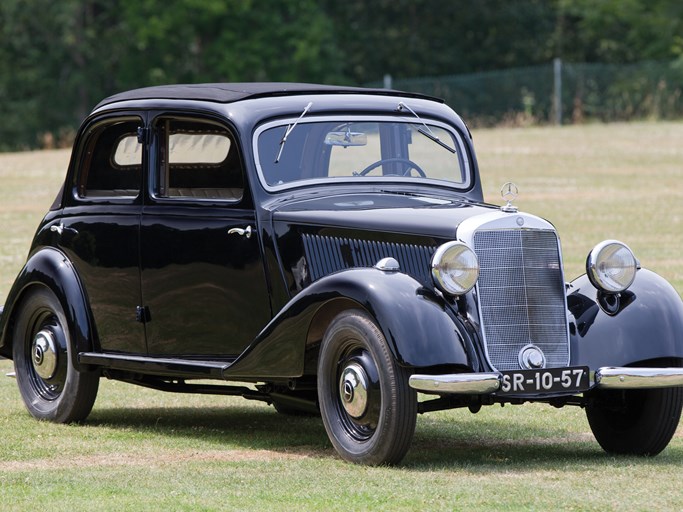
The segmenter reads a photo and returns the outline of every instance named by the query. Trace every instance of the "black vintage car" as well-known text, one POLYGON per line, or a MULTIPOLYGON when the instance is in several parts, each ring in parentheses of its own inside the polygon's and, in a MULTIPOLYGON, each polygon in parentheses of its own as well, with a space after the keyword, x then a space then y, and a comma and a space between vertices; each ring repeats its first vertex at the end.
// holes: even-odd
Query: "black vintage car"
POLYGON ((59 423, 84 420, 92 409, 101 376, 166 391, 237 395, 272 403, 280 413, 319 412, 332 443, 343 459, 366 464, 398 463, 409 449, 418 413, 460 407, 476 412, 485 404, 534 402, 584 407, 596 439, 608 453, 655 454, 666 448, 678 425, 683 401, 683 302, 664 279, 643 268, 626 245, 609 239, 588 252, 586 275, 566 283, 558 235, 550 222, 516 209, 514 184, 503 186, 504 206, 485 204, 470 134, 461 119, 440 100, 410 93, 302 84, 208 84, 152 87, 115 95, 99 103, 79 131, 64 185, 38 229, 27 260, 0 311, 0 354, 13 359, 19 390, 31 415, 59 423))

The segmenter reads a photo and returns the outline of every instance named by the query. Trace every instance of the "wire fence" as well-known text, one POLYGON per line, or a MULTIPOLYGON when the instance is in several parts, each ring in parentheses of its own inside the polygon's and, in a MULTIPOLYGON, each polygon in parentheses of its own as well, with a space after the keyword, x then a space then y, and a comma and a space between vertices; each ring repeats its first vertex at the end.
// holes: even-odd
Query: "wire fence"
POLYGON ((462 75, 393 80, 386 76, 384 83, 367 84, 375 86, 389 85, 396 89, 422 93, 442 98, 472 125, 485 126, 508 124, 539 124, 554 123, 565 124, 596 120, 607 122, 640 119, 683 119, 683 58, 672 62, 646 62, 624 65, 555 62, 544 65, 462 75))

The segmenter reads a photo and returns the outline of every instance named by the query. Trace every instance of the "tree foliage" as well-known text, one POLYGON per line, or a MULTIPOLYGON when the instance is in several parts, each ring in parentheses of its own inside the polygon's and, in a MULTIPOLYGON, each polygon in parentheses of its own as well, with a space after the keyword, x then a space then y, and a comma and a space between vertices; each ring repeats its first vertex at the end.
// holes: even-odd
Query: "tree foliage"
POLYGON ((564 57, 576 61, 614 63, 628 63, 640 60, 669 60, 683 57, 683 2, 676 0, 560 0, 558 7, 558 17, 560 24, 558 35, 564 57))
POLYGON ((436 2, 429 0, 375 0, 371 9, 365 0, 328 0, 323 2, 326 13, 334 20, 336 44, 344 54, 344 75, 359 83, 375 80, 384 72, 399 78, 420 76, 464 73, 546 62, 553 57, 552 37, 555 24, 555 2, 543 0, 488 0, 473 2, 466 0, 453 0, 446 2, 436 2))
POLYGON ((234 81, 299 81, 358 84, 381 80, 385 72, 399 78, 458 74, 545 63, 556 57, 578 62, 622 63, 643 60, 683 60, 683 3, 679 0, 456 0, 441 3, 433 0, 267 0, 41 0, 1 0, 0 13, 0 149, 30 148, 66 142, 79 122, 101 98, 121 90, 162 83, 234 81))

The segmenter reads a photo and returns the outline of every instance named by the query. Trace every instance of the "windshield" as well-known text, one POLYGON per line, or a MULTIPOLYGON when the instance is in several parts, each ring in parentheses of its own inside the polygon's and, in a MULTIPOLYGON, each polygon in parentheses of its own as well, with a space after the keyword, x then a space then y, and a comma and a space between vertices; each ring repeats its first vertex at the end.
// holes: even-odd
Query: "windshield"
POLYGON ((305 184, 310 181, 324 182, 337 181, 404 181, 409 180, 436 181, 460 188, 469 187, 469 167, 464 154, 463 145, 456 133, 445 124, 434 122, 407 122, 403 120, 327 120, 302 119, 267 124, 256 131, 255 150, 260 177, 268 189, 276 189, 305 184))

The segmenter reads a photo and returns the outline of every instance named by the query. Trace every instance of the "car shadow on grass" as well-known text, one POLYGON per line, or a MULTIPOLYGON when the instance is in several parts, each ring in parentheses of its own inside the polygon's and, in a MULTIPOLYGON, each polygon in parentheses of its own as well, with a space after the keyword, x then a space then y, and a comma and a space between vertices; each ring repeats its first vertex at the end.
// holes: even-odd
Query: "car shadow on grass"
MULTIPOLYGON (((420 471, 429 471, 437 469, 467 469, 492 472, 553 469, 560 467, 587 466, 600 467, 614 463, 615 458, 603 452, 590 433, 565 432, 560 426, 551 428, 537 428, 527 425, 505 425, 490 419, 483 420, 453 429, 449 421, 418 425, 411 447, 400 467, 420 471)), ((272 408, 231 406, 202 408, 163 407, 139 409, 113 408, 94 410, 86 424, 92 426, 133 431, 141 436, 179 438, 191 441, 193 449, 262 450, 285 454, 296 453, 320 459, 339 459, 331 445, 320 418, 313 416, 294 416, 279 414, 272 408)), ((670 447, 661 456, 651 459, 636 457, 619 457, 621 462, 653 461, 657 464, 682 464, 683 452, 677 447, 670 447)))
POLYGON ((295 448, 305 447, 324 456, 334 453, 326 435, 321 419, 314 416, 302 416, 279 414, 273 408, 229 406, 230 407, 201 407, 111 408, 93 410, 86 423, 90 426, 132 430, 144 435, 191 439, 197 442, 195 446, 205 445, 209 448, 226 447, 241 449, 263 449, 288 452, 295 448))

